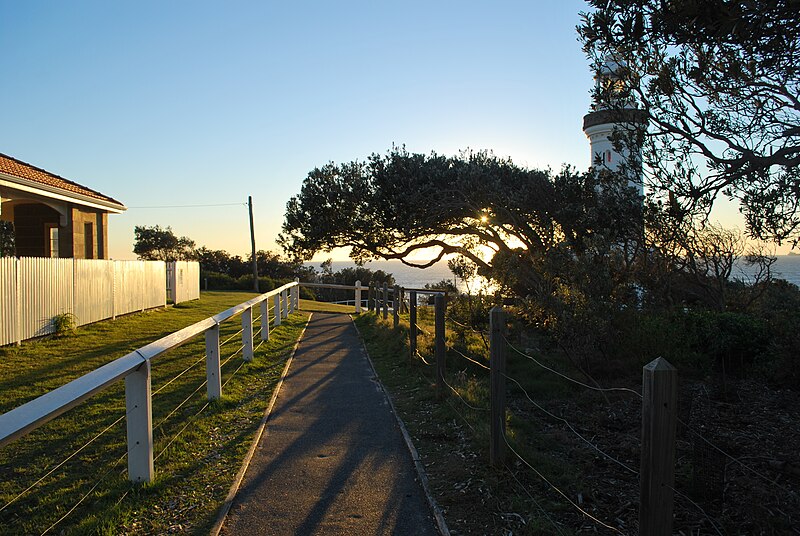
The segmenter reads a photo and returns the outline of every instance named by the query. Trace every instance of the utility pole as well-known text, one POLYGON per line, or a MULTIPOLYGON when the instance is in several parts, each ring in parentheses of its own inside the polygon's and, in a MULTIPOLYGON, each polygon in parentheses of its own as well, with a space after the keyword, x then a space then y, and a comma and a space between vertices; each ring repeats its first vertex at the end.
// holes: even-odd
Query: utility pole
POLYGON ((259 294, 258 270, 256 256, 256 247, 254 231, 252 196, 248 196, 249 219, 250 227, 251 246, 252 258, 253 278, 254 276, 253 287, 255 292, 259 294))

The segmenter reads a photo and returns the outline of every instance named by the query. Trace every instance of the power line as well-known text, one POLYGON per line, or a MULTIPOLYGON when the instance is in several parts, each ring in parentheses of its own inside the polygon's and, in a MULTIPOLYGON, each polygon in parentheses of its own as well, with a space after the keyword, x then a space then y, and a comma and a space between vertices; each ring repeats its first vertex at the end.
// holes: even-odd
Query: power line
POLYGON ((129 209, 150 209, 173 208, 188 208, 209 207, 232 206, 246 206, 248 203, 223 203, 221 204, 204 204, 182 205, 172 205, 150 206, 132 206, 126 207, 129 209))

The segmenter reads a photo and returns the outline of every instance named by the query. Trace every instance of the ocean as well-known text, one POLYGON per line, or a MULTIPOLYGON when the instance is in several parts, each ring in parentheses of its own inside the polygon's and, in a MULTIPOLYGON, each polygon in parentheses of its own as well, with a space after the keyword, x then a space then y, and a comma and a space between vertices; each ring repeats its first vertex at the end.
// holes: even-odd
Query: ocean
MULTIPOLYGON (((390 261, 373 261, 364 266, 372 270, 382 270, 393 275, 398 285, 408 288, 423 288, 425 284, 434 284, 443 280, 454 281, 460 290, 465 290, 461 281, 455 281, 454 275, 448 269, 446 261, 441 261, 426 269, 421 269, 408 266, 399 261, 392 260, 390 261)), ((777 261, 773 266, 774 277, 784 279, 800 287, 800 255, 782 255, 777 257, 777 261)), ((734 270, 732 278, 746 280, 752 278, 753 271, 740 263, 734 270)), ((354 263, 350 261, 333 261, 332 266, 333 272, 349 267, 355 267, 354 263)), ((319 263, 307 263, 305 264, 319 270, 319 263)), ((478 289, 472 288, 473 292, 478 289)))

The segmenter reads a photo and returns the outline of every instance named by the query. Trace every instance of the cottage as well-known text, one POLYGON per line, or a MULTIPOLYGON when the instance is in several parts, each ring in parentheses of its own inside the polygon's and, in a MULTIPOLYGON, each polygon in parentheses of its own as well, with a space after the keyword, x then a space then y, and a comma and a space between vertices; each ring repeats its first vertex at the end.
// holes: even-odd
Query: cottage
POLYGON ((56 257, 98 259, 108 259, 108 213, 118 214, 126 210, 125 206, 113 198, 34 166, 0 153, 0 220, 13 223, 16 257, 56 257))

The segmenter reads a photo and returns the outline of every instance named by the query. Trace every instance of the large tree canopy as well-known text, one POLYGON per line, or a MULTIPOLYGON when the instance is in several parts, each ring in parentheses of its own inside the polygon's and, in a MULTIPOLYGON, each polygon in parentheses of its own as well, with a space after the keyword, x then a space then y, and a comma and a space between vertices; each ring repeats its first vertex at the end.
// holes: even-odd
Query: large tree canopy
POLYGON ((176 237, 171 227, 163 228, 157 225, 152 227, 142 226, 134 226, 135 240, 133 252, 142 260, 161 260, 165 261, 192 260, 196 259, 195 242, 186 237, 176 237))
POLYGON ((507 283, 524 293, 534 282, 521 275, 542 253, 567 244, 575 251, 619 241, 625 233, 638 232, 635 224, 638 202, 630 189, 615 187, 614 183, 599 184, 607 175, 579 174, 567 168, 558 174, 543 171, 522 169, 511 162, 484 152, 467 152, 455 157, 414 154, 395 148, 384 155, 373 155, 365 161, 338 165, 331 163, 310 172, 299 195, 289 201, 280 241, 285 249, 307 260, 315 253, 348 246, 355 261, 374 258, 397 259, 414 266, 429 266, 448 254, 460 254, 477 264, 482 275, 500 280, 513 273, 518 280, 507 283), (433 259, 427 262, 414 262, 412 253, 431 247, 433 259), (500 266, 509 267, 511 262, 517 269, 500 271, 500 266), (607 240, 594 240, 601 235, 607 240))
MULTIPOLYGON (((800 0, 586 0, 594 10, 585 14, 578 29, 585 51, 598 68, 609 56, 626 68, 621 72, 625 89, 645 113, 649 123, 642 147, 647 179, 659 193, 670 192, 688 213, 707 214, 715 198, 722 194, 739 201, 751 236, 798 244, 800 232, 800 0)), ((614 93, 600 86, 596 95, 599 105, 614 108, 614 93)))

